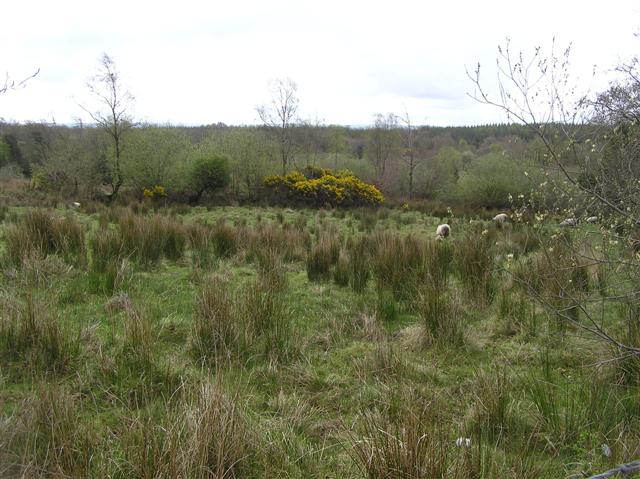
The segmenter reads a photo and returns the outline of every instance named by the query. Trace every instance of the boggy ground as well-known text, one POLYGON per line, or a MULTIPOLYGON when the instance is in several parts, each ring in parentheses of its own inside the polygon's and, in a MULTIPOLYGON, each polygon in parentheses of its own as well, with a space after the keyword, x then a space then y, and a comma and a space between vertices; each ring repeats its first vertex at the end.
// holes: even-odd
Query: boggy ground
POLYGON ((502 227, 469 218, 446 218, 454 230, 451 239, 434 241, 435 228, 441 220, 416 211, 392 210, 320 211, 241 207, 160 209, 88 207, 82 211, 3 209, 0 347, 0 477, 203 477, 538 478, 597 472, 640 455, 640 394, 637 362, 622 360, 593 365, 613 357, 611 348, 533 302, 531 295, 537 293, 581 322, 580 312, 568 302, 563 285, 590 308, 599 308, 608 328, 628 329, 634 308, 603 301, 625 274, 607 281, 596 266, 579 263, 571 246, 583 232, 514 224, 502 227))

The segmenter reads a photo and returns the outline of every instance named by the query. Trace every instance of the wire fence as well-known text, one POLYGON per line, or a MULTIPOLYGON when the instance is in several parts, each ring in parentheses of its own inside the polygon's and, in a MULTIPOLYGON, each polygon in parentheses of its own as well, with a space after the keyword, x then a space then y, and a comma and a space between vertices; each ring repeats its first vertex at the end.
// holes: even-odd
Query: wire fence
POLYGON ((640 460, 629 463, 620 465, 608 471, 598 474, 589 477, 588 479, 604 479, 614 477, 628 478, 640 473, 640 460))

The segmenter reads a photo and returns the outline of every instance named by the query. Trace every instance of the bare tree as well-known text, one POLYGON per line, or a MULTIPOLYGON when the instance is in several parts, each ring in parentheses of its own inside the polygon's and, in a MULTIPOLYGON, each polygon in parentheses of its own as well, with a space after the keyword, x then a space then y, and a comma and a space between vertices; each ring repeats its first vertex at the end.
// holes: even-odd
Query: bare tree
POLYGON ((299 103, 297 95, 297 84, 289 78, 278 79, 271 83, 270 88, 271 96, 270 103, 256 108, 260 118, 266 127, 276 130, 278 135, 280 152, 280 156, 282 167, 282 175, 286 174, 287 168, 291 160, 293 149, 292 127, 294 126, 299 103))
POLYGON ((328 137, 328 144, 329 150, 333 155, 333 167, 336 172, 338 169, 338 163, 339 155, 343 153, 347 150, 348 145, 347 141, 346 128, 337 125, 329 126, 328 137))
POLYGON ((39 74, 40 70, 39 67, 34 73, 27 77, 23 79, 18 81, 14 80, 11 80, 8 73, 6 73, 4 82, 0 88, 0 94, 5 93, 10 90, 16 90, 24 87, 28 81, 32 79, 39 74))
POLYGON ((306 119, 301 119, 295 129, 298 149, 301 153, 306 166, 311 166, 315 167, 322 149, 323 145, 326 141, 326 130, 324 126, 324 120, 316 115, 315 117, 306 119))
POLYGON ((399 117, 399 120, 402 125, 402 134, 403 150, 402 159, 408 169, 409 192, 409 199, 413 199, 414 183, 414 177, 416 168, 420 161, 419 153, 417 150, 416 137, 414 127, 407 109, 405 107, 404 115, 399 117))
POLYGON ((134 97, 123 87, 113 58, 104 53, 100 59, 96 74, 87 82, 88 91, 101 103, 102 109, 92 110, 83 105, 79 105, 111 138, 114 150, 112 173, 110 180, 111 192, 108 199, 115 200, 124 181, 121 165, 121 158, 123 146, 123 138, 133 125, 130 111, 134 97))
POLYGON ((388 165, 397 152, 399 144, 398 125, 397 116, 392 113, 385 115, 379 113, 374 116, 374 125, 369 136, 366 151, 367 156, 373 164, 376 171, 377 180, 379 183, 384 181, 388 165))

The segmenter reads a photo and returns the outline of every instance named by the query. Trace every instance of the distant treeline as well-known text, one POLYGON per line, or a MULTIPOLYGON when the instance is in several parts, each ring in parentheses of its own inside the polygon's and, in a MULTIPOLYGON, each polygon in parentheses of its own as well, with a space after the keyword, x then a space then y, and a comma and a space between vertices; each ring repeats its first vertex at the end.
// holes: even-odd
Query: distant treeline
MULTIPOLYGON (((422 126, 410 128, 380 115, 374 126, 363 128, 298 123, 289 127, 286 136, 276 129, 263 126, 229 126, 221 124, 194 127, 149 125, 145 124, 129 125, 122 142, 121 165, 123 179, 122 192, 127 198, 144 198, 144 190, 161 186, 169 198, 177 201, 189 197, 195 158, 210 155, 221 155, 228 158, 230 181, 224 193, 216 193, 228 201, 257 202, 263 200, 263 181, 266 176, 304 168, 308 166, 350 170, 363 180, 375 184, 389 198, 433 199, 468 202, 481 207, 508 207, 510 197, 527 194, 541 181, 545 150, 532 128, 514 124, 502 124, 462 127, 442 127, 422 126), (290 153, 283 166, 281 151, 285 139, 290 153)), ((27 179, 34 190, 52 191, 65 196, 98 199, 106 195, 113 180, 113 146, 104 130, 88 125, 67 126, 42 123, 0 123, 0 180, 27 179)))

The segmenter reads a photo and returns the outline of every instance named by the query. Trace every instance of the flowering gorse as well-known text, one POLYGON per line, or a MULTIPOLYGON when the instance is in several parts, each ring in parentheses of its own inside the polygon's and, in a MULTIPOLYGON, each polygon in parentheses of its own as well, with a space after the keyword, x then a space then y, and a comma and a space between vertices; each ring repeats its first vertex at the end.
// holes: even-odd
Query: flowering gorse
POLYGON ((288 200, 299 203, 303 203, 315 206, 322 206, 326 204, 333 206, 376 206, 384 203, 384 198, 378 188, 361 180, 348 170, 343 170, 336 172, 327 169, 313 168, 308 168, 302 171, 293 171, 284 176, 276 175, 269 176, 264 179, 264 185, 273 191, 280 200, 288 200))

